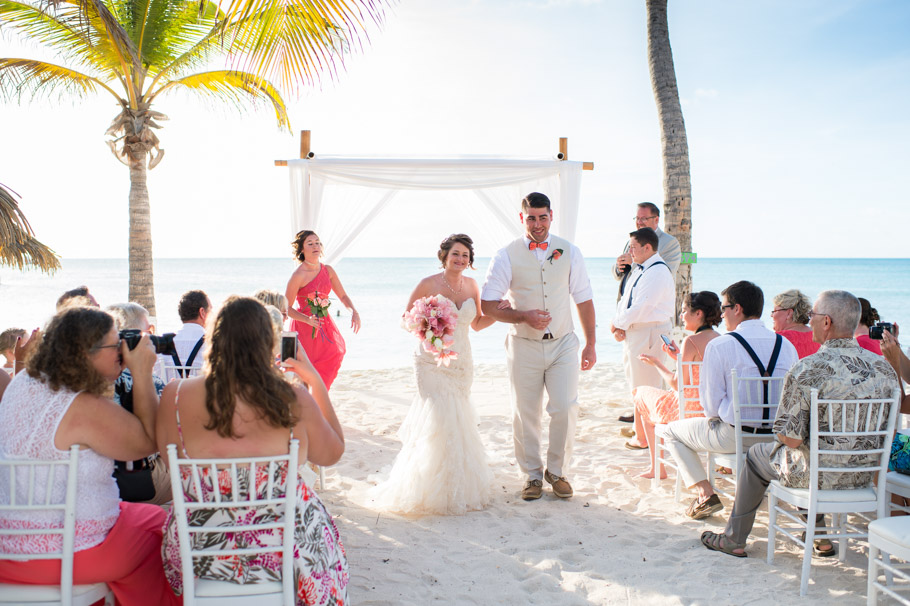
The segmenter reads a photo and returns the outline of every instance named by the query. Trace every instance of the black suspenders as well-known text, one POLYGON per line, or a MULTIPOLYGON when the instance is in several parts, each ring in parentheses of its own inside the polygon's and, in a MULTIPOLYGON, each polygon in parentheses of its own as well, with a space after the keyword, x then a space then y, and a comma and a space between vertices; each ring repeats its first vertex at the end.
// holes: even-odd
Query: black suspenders
MULTIPOLYGON (((776 335, 775 345, 770 358, 767 370, 764 366, 753 349, 743 337, 735 332, 732 331, 728 333, 736 339, 748 353, 753 361, 762 377, 771 377, 776 365, 782 346, 783 337, 779 334, 776 335)), ((763 404, 768 404, 769 396, 769 386, 767 381, 763 381, 763 404)), ((770 418, 770 409, 766 407, 763 410, 763 421, 767 422, 770 418)))

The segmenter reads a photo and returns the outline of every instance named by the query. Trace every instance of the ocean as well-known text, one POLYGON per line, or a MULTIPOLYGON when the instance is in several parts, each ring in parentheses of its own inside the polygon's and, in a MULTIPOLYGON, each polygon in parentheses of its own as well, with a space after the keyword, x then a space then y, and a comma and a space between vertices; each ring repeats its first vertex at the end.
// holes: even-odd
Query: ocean
MULTIPOLYGON (((736 280, 752 280, 764 290, 766 300, 763 318, 770 328, 771 297, 789 288, 799 288, 812 299, 824 289, 839 288, 869 299, 884 320, 904 324, 905 305, 910 304, 910 259, 764 259, 700 258, 693 269, 693 289, 718 292, 736 280)), ((439 271, 439 262, 433 257, 421 258, 345 258, 334 266, 344 287, 362 316, 363 329, 356 336, 350 329, 350 314, 335 298, 331 311, 347 343, 347 353, 342 369, 394 368, 408 365, 417 340, 399 327, 399 320, 411 292, 421 278, 439 271)), ((43 325, 53 313, 55 301, 64 290, 87 284, 102 306, 127 300, 127 261, 123 259, 63 259, 63 269, 52 276, 0 267, 0 330, 14 326, 30 329, 43 325)), ((296 263, 290 259, 155 259, 155 272, 158 333, 178 330, 180 324, 176 309, 180 294, 193 288, 207 291, 215 307, 230 294, 248 295, 263 287, 284 292, 286 282, 296 263)), ((598 329, 598 359, 603 362, 621 362, 621 345, 614 341, 608 330, 615 304, 617 284, 610 274, 613 258, 585 259, 594 290, 598 329)), ((472 333, 473 356, 476 363, 503 363, 506 325, 496 324, 479 333, 472 333)), ((482 282, 490 259, 475 259, 475 269, 465 273, 482 282)))

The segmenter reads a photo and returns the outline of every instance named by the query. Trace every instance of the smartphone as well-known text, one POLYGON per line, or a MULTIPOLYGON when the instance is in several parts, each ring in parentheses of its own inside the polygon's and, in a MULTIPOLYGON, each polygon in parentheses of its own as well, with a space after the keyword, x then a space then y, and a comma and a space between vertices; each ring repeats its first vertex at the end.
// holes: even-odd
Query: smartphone
POLYGON ((677 351, 676 347, 672 345, 672 341, 671 340, 668 336, 664 335, 660 335, 660 337, 670 350, 675 352, 677 351))
POLYGON ((299 342, 297 337, 298 333, 294 331, 283 331, 281 339, 281 352, 280 356, 281 362, 291 358, 296 358, 297 353, 297 349, 299 342))

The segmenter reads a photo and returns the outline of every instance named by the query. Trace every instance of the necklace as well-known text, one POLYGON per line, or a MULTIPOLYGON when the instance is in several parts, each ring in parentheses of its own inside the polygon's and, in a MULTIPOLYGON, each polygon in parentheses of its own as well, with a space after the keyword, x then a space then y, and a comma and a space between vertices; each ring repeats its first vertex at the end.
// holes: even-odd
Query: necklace
POLYGON ((303 263, 308 266, 312 268, 317 268, 319 265, 319 263, 312 263, 305 260, 303 260, 303 263))
POLYGON ((703 331, 707 330, 711 330, 713 328, 709 325, 706 324, 701 326, 695 331, 695 335, 703 331))
POLYGON ((456 295, 459 295, 463 288, 463 276, 460 282, 459 290, 455 290, 447 281, 444 275, 445 274, 441 274, 442 282, 448 287, 450 291, 456 295))

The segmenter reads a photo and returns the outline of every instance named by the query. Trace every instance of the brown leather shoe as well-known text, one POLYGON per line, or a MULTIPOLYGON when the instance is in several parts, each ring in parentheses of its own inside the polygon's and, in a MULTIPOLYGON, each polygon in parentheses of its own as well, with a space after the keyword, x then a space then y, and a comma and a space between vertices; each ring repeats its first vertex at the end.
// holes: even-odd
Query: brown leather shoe
POLYGON ((636 433, 634 429, 630 427, 622 427, 619 434, 623 437, 630 438, 635 437, 636 433))
POLYGON ((525 485, 521 493, 521 499, 528 501, 535 500, 541 498, 542 494, 542 482, 538 479, 529 479, 525 485))
POLYGON ((557 497, 564 498, 568 498, 573 496, 573 489, 565 477, 552 475, 548 470, 545 470, 544 478, 552 485, 553 492, 557 497))

